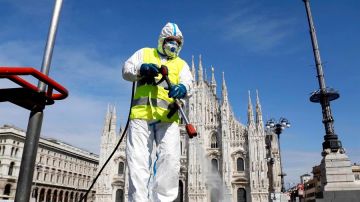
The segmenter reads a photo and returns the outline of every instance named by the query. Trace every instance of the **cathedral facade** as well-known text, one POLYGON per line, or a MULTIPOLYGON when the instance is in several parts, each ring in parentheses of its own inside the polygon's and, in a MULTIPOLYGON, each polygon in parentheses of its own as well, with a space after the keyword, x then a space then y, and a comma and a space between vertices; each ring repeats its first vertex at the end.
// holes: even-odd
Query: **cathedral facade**
MULTIPOLYGON (((200 55, 197 69, 192 58, 191 70, 194 78, 192 96, 187 100, 185 109, 191 122, 195 127, 198 133, 197 137, 189 139, 182 123, 181 132, 181 163, 179 183, 179 194, 176 201, 203 202, 232 201, 236 202, 249 201, 255 202, 270 201, 271 193, 280 191, 280 168, 276 137, 272 133, 268 136, 263 124, 262 111, 258 94, 256 96, 255 114, 249 92, 247 115, 248 120, 246 124, 241 123, 236 119, 229 102, 227 88, 223 72, 221 91, 221 97, 217 95, 217 84, 214 74, 214 68, 210 68, 212 75, 209 82, 203 67, 200 55), (275 158, 274 164, 270 164, 269 157, 275 158)), ((125 140, 123 140, 113 158, 109 161, 110 165, 106 166, 96 185, 96 202, 127 201, 127 189, 128 185, 125 149, 125 140)), ((104 128, 101 140, 99 168, 103 165, 115 147, 119 139, 116 127, 116 111, 114 107, 109 107, 105 120, 104 128)))

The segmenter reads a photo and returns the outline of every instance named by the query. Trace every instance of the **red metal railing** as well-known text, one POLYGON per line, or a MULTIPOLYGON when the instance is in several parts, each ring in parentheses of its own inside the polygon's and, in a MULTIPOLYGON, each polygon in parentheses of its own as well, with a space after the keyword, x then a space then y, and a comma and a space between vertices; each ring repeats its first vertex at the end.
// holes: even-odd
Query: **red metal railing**
POLYGON ((31 75, 48 85, 47 93, 44 95, 48 98, 52 100, 60 100, 64 99, 68 96, 68 92, 65 88, 55 81, 49 77, 35 69, 31 67, 0 67, 0 78, 7 78, 11 80, 21 86, 32 90, 36 92, 40 92, 40 91, 37 86, 34 85, 25 80, 19 76, 17 75, 31 75), (53 89, 54 89, 60 93, 53 93, 53 89))

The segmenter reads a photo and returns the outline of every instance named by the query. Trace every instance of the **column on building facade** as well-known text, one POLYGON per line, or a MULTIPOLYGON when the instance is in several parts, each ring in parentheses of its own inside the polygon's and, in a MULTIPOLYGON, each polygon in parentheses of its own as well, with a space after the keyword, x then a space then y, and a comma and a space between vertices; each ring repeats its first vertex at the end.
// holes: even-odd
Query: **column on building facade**
POLYGON ((38 187, 37 192, 36 201, 39 201, 40 197, 40 191, 41 191, 40 187, 38 187))
POLYGON ((42 199, 44 199, 40 202, 46 202, 47 196, 46 198, 47 194, 47 188, 43 188, 44 192, 43 197, 42 199))

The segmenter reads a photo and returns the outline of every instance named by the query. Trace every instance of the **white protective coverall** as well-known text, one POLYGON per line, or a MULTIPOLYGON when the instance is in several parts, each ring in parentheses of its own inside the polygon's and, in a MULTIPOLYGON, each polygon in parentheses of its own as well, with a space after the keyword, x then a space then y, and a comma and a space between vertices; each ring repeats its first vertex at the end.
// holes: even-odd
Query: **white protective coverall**
MULTIPOLYGON (((129 201, 143 202, 154 201, 169 202, 175 200, 178 194, 180 163, 180 135, 179 128, 177 123, 167 123, 163 122, 157 123, 156 119, 151 121, 138 119, 130 120, 126 149, 127 161, 129 172, 129 186, 128 193, 129 201), (156 147, 156 157, 152 159, 152 155, 155 141, 156 147)), ((122 70, 123 78, 129 81, 136 81, 140 79, 140 67, 143 62, 143 52, 141 48, 133 54, 125 63, 122 70)), ((176 24, 172 23, 167 23, 160 33, 158 44, 158 52, 163 53, 160 49, 165 38, 175 34, 183 39, 181 32, 176 24)), ((186 62, 180 73, 180 82, 186 87, 188 94, 191 91, 193 78, 188 65, 187 66, 186 62)), ((161 56, 161 63, 167 62, 167 56, 161 56)))

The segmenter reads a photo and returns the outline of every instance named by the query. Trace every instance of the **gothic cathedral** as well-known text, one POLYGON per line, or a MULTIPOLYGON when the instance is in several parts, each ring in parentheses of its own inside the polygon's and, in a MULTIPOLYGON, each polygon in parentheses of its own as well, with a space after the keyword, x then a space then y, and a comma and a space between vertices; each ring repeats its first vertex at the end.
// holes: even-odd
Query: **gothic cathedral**
MULTIPOLYGON (((223 72, 221 95, 221 100, 217 95, 217 85, 214 74, 214 68, 211 67, 212 75, 209 82, 203 68, 200 55, 197 75, 193 58, 191 69, 194 79, 192 95, 186 103, 186 111, 191 122, 195 127, 198 133, 197 137, 189 139, 184 128, 181 129, 181 164, 180 173, 178 202, 216 202, 220 201, 245 202, 262 202, 269 201, 270 192, 278 192, 280 188, 280 168, 278 150, 276 136, 266 131, 263 124, 261 107, 258 94, 256 94, 256 113, 254 117, 250 93, 247 112, 248 123, 245 125, 236 120, 228 99, 227 88, 223 72), (274 164, 268 163, 269 156, 276 158, 274 164), (271 150, 266 146, 272 145, 271 150)), ((118 202, 127 201, 127 172, 125 150, 125 140, 123 140, 115 154, 103 171, 96 185, 96 202, 118 202)), ((103 165, 115 147, 120 138, 116 129, 116 112, 115 107, 108 107, 103 133, 101 139, 99 168, 103 165)))

